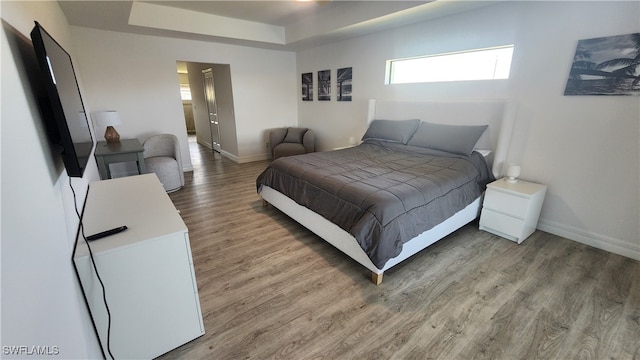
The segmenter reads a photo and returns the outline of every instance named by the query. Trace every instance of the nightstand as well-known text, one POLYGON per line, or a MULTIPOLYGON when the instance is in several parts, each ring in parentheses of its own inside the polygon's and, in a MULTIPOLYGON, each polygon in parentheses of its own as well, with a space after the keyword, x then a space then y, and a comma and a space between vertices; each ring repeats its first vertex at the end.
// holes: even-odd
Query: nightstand
POLYGON ((142 174, 146 173, 146 169, 144 159, 144 148, 138 139, 123 139, 118 142, 112 143, 104 141, 98 141, 95 150, 94 155, 96 159, 101 180, 110 179, 111 175, 109 165, 113 163, 136 161, 139 173, 142 174))
POLYGON ((544 199, 547 187, 544 185, 520 180, 515 183, 510 183, 503 179, 499 179, 487 185, 480 220, 480 230, 484 230, 516 242, 520 244, 535 231, 544 199))

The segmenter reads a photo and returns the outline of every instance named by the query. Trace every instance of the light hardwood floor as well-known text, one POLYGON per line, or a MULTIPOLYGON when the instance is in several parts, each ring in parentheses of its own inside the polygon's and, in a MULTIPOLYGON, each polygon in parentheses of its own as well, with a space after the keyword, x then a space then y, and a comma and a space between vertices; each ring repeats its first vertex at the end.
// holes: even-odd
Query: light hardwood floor
POLYGON ((164 355, 163 359, 531 359, 640 359, 640 263, 546 233, 537 231, 521 245, 478 230, 477 222, 470 224, 385 273, 385 280, 379 287, 372 284, 367 270, 271 206, 263 207, 255 187, 255 178, 267 166, 267 162, 236 164, 192 143, 194 172, 186 174, 186 188, 170 195, 188 226, 206 332, 204 336, 164 355))

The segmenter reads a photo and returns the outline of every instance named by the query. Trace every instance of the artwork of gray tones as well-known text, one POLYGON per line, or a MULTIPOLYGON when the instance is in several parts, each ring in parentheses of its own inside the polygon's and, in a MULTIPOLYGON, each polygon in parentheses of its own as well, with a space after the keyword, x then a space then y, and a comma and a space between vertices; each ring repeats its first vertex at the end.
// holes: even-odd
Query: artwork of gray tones
POLYGON ((352 67, 342 68, 337 70, 337 80, 336 78, 337 86, 337 101, 352 101, 352 67))
POLYGON ((313 73, 303 73, 302 76, 302 100, 305 101, 313 101, 313 73))
POLYGON ((318 71, 318 101, 327 101, 331 100, 331 70, 324 70, 322 71, 318 71))
POLYGON ((580 40, 578 43, 564 94, 569 95, 640 95, 640 33, 580 40))

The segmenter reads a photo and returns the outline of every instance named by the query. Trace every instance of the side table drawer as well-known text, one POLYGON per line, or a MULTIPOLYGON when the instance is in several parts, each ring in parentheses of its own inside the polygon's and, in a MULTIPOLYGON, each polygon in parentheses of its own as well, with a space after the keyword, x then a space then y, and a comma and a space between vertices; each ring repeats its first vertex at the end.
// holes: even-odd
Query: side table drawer
POLYGON ((503 233, 512 237, 517 241, 522 234, 524 226, 524 220, 515 218, 507 215, 502 214, 486 208, 484 208, 481 213, 480 224, 481 230, 482 228, 491 229, 503 233))
POLYGON ((486 208, 499 212, 511 215, 520 219, 524 219, 527 213, 530 199, 506 193, 488 188, 486 192, 485 199, 483 205, 486 208))

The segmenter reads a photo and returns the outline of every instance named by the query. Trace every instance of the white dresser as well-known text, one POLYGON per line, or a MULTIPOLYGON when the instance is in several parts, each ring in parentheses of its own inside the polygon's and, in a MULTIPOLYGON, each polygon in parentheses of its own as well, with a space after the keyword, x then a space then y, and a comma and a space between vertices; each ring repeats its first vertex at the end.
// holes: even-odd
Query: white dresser
POLYGON ((535 231, 544 199, 547 187, 544 185, 520 180, 516 183, 510 183, 501 178, 487 185, 482 209, 479 228, 516 242, 520 244, 535 231))
MULTIPOLYGON (((118 359, 152 359, 204 334, 204 329, 187 228, 155 174, 141 175, 94 182, 90 184, 83 217, 85 235, 90 235, 124 225, 128 227, 126 231, 90 242, 97 269, 106 289, 106 296, 111 315, 111 353, 118 359)), ((74 254, 74 261, 99 339, 106 357, 110 358, 107 348, 107 314, 103 300, 103 295, 84 240, 80 234, 74 254)))

